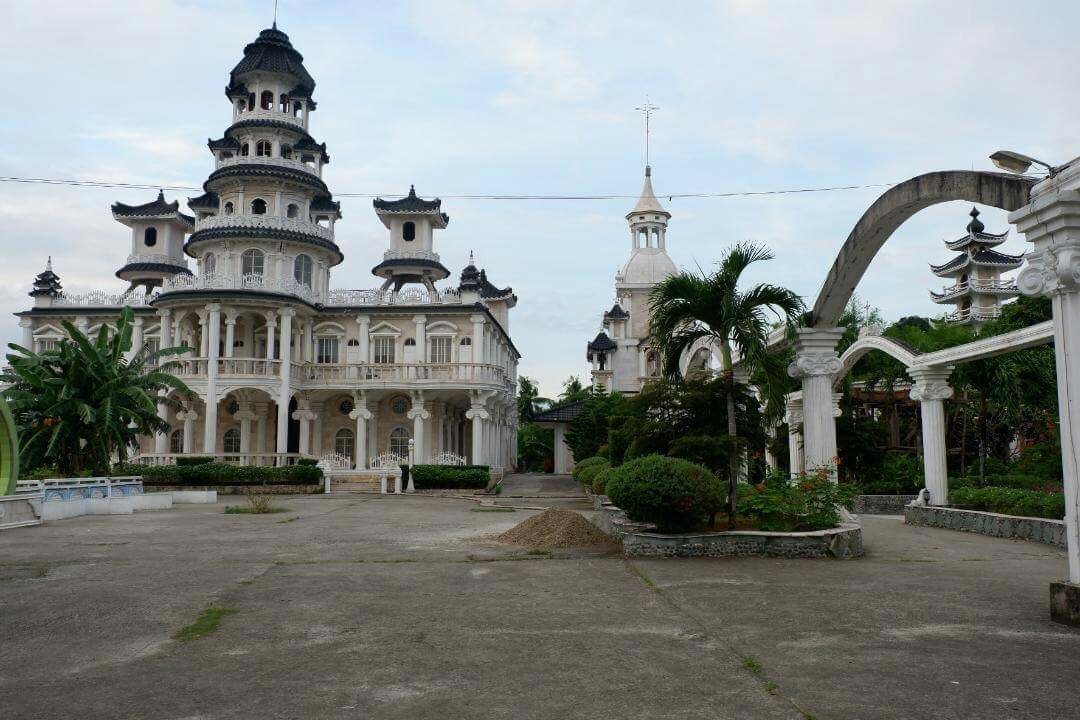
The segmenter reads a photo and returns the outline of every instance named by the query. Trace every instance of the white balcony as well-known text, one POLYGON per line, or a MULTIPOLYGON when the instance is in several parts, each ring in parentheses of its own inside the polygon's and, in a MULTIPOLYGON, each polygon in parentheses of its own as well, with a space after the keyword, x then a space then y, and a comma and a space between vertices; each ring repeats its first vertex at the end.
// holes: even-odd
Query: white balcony
POLYGON ((996 281, 980 280, 971 280, 973 281, 960 282, 944 288, 938 293, 934 293, 934 302, 941 303, 970 294, 989 294, 1003 296, 1019 295, 1014 280, 1000 280, 996 281))
POLYGON ((322 176, 317 168, 294 158, 286 158, 270 156, 246 155, 234 155, 234 156, 217 160, 215 164, 215 169, 237 165, 263 165, 274 166, 298 170, 310 174, 318 179, 322 176))
POLYGON ((438 254, 432 251, 416 250, 388 250, 384 252, 384 261, 408 259, 418 259, 436 262, 440 262, 440 258, 438 254))
MULTIPOLYGON (((294 385, 306 389, 331 388, 341 387, 352 389, 417 386, 430 386, 465 387, 477 385, 508 387, 512 384, 503 368, 495 365, 475 363, 430 364, 426 363, 376 364, 333 364, 291 363, 290 378, 294 385)), ((279 380, 282 361, 250 358, 218 358, 217 363, 217 376, 222 379, 279 380)), ((184 379, 200 379, 206 377, 209 360, 205 358, 185 358, 178 361, 179 367, 173 373, 184 379)))
POLYGON ((460 291, 450 288, 436 291, 432 293, 423 288, 412 287, 396 292, 390 290, 370 289, 338 290, 330 290, 327 306, 370 306, 393 305, 459 304, 461 300, 460 291))
POLYGON ((948 322, 959 323, 972 321, 981 322, 997 319, 1001 316, 1001 310, 997 308, 968 308, 945 314, 944 319, 948 322))
POLYGON ((132 254, 128 256, 126 262, 127 264, 142 263, 166 264, 171 266, 188 268, 187 263, 185 259, 159 253, 157 254, 132 254))
MULTIPOLYGON (((62 293, 51 299, 47 306, 58 307, 114 307, 121 308, 125 306, 138 307, 148 306, 155 295, 146 295, 140 292, 120 293, 114 293, 98 290, 93 290, 82 294, 72 294, 62 293)), ((36 302, 34 306, 39 306, 36 302)))
POLYGON ((207 273, 199 276, 179 275, 164 282, 161 292, 162 295, 177 292, 204 290, 245 290, 290 295, 313 304, 319 299, 309 286, 299 283, 291 277, 285 278, 270 278, 263 274, 231 275, 223 273, 207 273))
POLYGON ((248 215, 232 214, 210 216, 196 221, 195 231, 220 228, 234 228, 264 230, 285 230, 315 236, 330 242, 334 242, 334 234, 332 229, 317 224, 305 219, 281 217, 272 215, 248 215))
POLYGON ((290 112, 286 112, 275 109, 268 109, 257 108, 250 110, 246 110, 235 114, 235 122, 240 122, 250 120, 266 120, 282 122, 293 125, 303 132, 304 129, 303 118, 299 116, 294 116, 290 112))

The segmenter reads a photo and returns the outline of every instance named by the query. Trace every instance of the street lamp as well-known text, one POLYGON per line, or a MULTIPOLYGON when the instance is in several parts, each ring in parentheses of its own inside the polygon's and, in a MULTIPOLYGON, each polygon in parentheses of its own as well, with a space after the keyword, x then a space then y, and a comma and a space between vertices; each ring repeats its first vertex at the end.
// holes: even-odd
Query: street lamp
POLYGON ((1014 151, 1001 150, 994 153, 990 157, 995 166, 1010 173, 1025 174, 1033 163, 1047 168, 1050 177, 1054 176, 1063 168, 1053 166, 1048 163, 1014 151))

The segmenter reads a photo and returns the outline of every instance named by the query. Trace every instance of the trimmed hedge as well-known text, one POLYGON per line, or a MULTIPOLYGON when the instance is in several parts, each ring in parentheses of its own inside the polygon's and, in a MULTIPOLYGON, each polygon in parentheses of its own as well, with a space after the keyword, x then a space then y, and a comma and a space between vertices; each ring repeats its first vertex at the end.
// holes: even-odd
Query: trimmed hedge
POLYGON ((490 468, 486 465, 448 466, 442 465, 412 465, 410 470, 414 486, 417 490, 428 489, 486 489, 490 481, 490 468))
POLYGON ((301 464, 278 467, 242 466, 211 462, 197 464, 148 466, 137 464, 118 464, 113 471, 116 475, 141 475, 145 485, 164 486, 287 485, 307 485, 320 483, 323 478, 323 471, 316 466, 301 464))
POLYGON ((610 466, 610 462, 607 458, 600 456, 595 456, 587 458, 576 464, 572 473, 573 477, 586 487, 591 489, 593 478, 600 472, 610 466))
POLYGON ((184 457, 176 457, 176 465, 181 466, 193 466, 207 464, 214 462, 213 456, 188 456, 184 457))
POLYGON ((951 489, 949 495, 950 504, 967 509, 980 510, 1009 515, 1044 518, 1059 520, 1063 518, 1065 513, 1065 499, 1063 493, 1046 493, 1022 489, 999 487, 984 487, 982 488, 963 488, 951 489))
POLYGON ((686 532, 705 526, 716 512, 723 508, 726 495, 725 485, 708 469, 685 460, 657 455, 651 455, 630 461, 620 466, 615 474, 606 480, 606 489, 609 499, 633 520, 655 524, 659 532, 670 533, 686 532))
POLYGON ((591 488, 593 492, 599 495, 605 495, 607 490, 607 485, 618 472, 620 468, 609 467, 605 467, 593 476, 591 483, 591 488))

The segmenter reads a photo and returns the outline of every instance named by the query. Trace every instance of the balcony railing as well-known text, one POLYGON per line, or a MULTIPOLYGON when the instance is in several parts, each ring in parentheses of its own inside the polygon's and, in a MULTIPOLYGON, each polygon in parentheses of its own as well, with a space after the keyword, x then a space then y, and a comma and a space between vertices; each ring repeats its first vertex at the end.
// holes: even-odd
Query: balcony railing
POLYGON ((330 228, 321 226, 306 219, 281 217, 272 215, 248 215, 232 214, 230 215, 214 215, 196 221, 195 231, 219 228, 234 228, 264 230, 286 230, 314 236, 333 242, 334 234, 330 228))
POLYGON ((408 259, 419 259, 440 262, 440 256, 436 253, 432 251, 416 250, 388 250, 384 252, 384 261, 408 259))
POLYGON ((948 322, 962 322, 970 320, 980 321, 986 321, 996 319, 1001 315, 1000 309, 991 309, 969 308, 946 314, 943 318, 948 322))
POLYGON ((396 292, 390 290, 368 289, 340 290, 330 290, 327 306, 376 305, 408 305, 431 304, 456 304, 461 302, 459 290, 453 289, 436 290, 433 294, 424 289, 416 288, 409 288, 404 290, 396 292))
POLYGON ((935 300, 939 302, 964 295, 970 290, 981 293, 996 294, 1011 294, 1018 293, 1014 280, 998 281, 973 280, 973 281, 960 282, 942 289, 939 293, 935 293, 935 300))
POLYGON ((97 290, 93 290, 83 294, 72 294, 62 293, 51 299, 51 306, 92 307, 122 307, 126 306, 139 307, 148 306, 154 296, 135 292, 125 293, 113 293, 97 290))
MULTIPOLYGON (((378 364, 333 364, 291 363, 290 376, 293 382, 303 387, 318 387, 338 385, 372 385, 425 383, 511 385, 503 368, 496 365, 473 363, 430 364, 426 363, 378 364)), ((281 361, 250 358, 218 358, 217 363, 218 378, 272 379, 280 377, 281 361)), ((205 358, 185 358, 178 361, 179 366, 174 374, 184 378, 202 378, 206 376, 209 360, 205 358)))
POLYGON ((281 466, 297 464, 300 459, 313 457, 296 453, 266 453, 251 452, 247 453, 217 453, 210 455, 199 453, 184 454, 180 453, 168 453, 164 454, 150 453, 143 453, 131 459, 131 462, 148 466, 175 465, 177 458, 186 457, 210 457, 216 462, 240 465, 269 466, 281 466))
POLYGON ((286 158, 263 155, 235 155, 228 158, 223 158, 216 161, 215 168, 219 168, 237 165, 267 165, 294 169, 311 174, 315 177, 321 177, 319 170, 313 166, 294 158, 286 158))
POLYGON ((256 119, 278 121, 292 124, 303 130, 303 117, 295 116, 290 112, 286 112, 275 109, 268 109, 256 108, 251 110, 246 109, 234 116, 237 122, 256 119))
POLYGON ((170 265, 176 267, 188 267, 186 259, 182 258, 177 258, 170 255, 157 253, 155 254, 132 254, 127 257, 126 264, 143 263, 150 263, 170 265))
POLYGON ((262 274, 231 275, 223 273, 205 273, 199 276, 179 275, 166 281, 163 285, 162 294, 196 290, 246 290, 279 293, 294 296, 311 303, 317 302, 318 298, 309 286, 299 283, 293 277, 281 278, 270 278, 262 274))

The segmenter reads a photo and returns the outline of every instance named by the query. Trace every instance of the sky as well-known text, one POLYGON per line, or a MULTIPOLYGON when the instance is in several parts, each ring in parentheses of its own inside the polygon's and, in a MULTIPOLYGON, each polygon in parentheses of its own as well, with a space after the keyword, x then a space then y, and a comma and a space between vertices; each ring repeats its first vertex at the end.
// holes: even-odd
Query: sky
MULTIPOLYGON (((421 196, 441 196, 452 223, 436 237, 436 249, 456 278, 472 250, 495 284, 512 286, 519 299, 510 330, 523 357, 518 372, 538 380, 543 395, 556 397, 571 374, 587 379, 585 348, 614 299, 614 274, 631 252, 625 216, 641 189, 644 161, 643 120, 635 109, 647 97, 656 106, 650 139, 654 186, 672 215, 666 247, 679 268, 707 269, 737 240, 767 244, 777 257, 748 274, 747 283, 769 281, 790 287, 812 304, 840 247, 862 212, 891 184, 937 169, 992 169, 989 154, 1007 148, 1060 164, 1080 154, 1080 96, 1075 91, 1077 2, 749 2, 677 2, 399 0, 393 3, 280 0, 278 19, 317 82, 311 132, 332 156, 323 176, 333 192, 401 195, 414 183, 421 196), (721 193, 853 185, 878 187, 819 193, 669 200, 664 193, 721 193), (583 201, 465 200, 446 196, 479 194, 622 195, 630 198, 583 201)), ((245 45, 272 22, 273 0, 231 2, 0 0, 0 79, 9 103, 0 120, 0 175, 198 187, 213 167, 206 139, 220 137, 232 117, 223 89, 245 45)), ((29 307, 28 289, 50 255, 67 292, 125 288, 113 275, 129 254, 130 231, 110 218, 111 202, 148 203, 156 191, 0 183, 0 342, 19 340, 14 312, 29 307)), ((962 235, 970 206, 952 202, 924 210, 899 229, 874 260, 856 293, 891 320, 910 314, 938 315, 926 292, 945 284, 926 269, 951 257, 941 242, 962 235)), ((332 272, 334 288, 374 288, 371 272, 389 241, 367 198, 343 198, 336 238, 347 259, 332 272)), ((1005 213, 983 207, 988 232, 1007 230, 1005 213)), ((1027 244, 1014 233, 1002 250, 1023 253, 1027 244)), ((170 191, 167 199, 194 197, 199 191, 170 191)))

